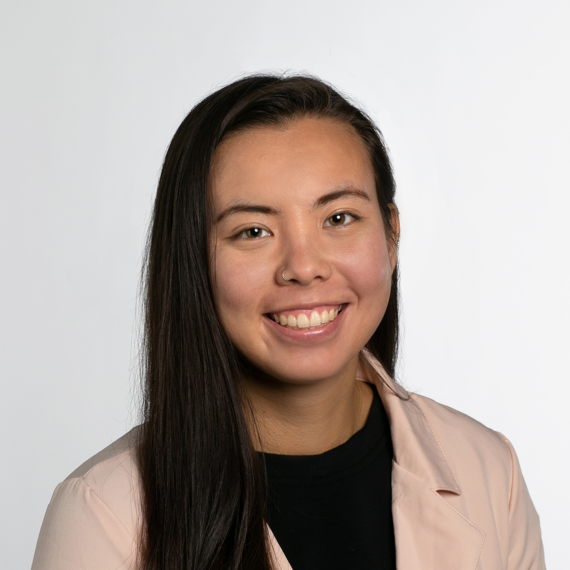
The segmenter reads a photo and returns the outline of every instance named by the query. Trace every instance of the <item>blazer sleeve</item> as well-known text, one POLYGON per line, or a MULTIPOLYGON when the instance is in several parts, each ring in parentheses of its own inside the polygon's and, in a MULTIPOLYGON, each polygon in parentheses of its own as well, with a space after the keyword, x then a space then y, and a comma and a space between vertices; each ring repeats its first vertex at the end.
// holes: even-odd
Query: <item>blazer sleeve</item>
POLYGON ((500 434, 507 446, 511 457, 511 487, 509 501, 509 539, 508 570, 545 570, 545 560, 540 528, 539 517, 534 507, 524 480, 516 453, 510 441, 500 434))
POLYGON ((71 478, 58 485, 49 504, 40 532, 31 570, 126 570, 134 567, 136 548, 135 539, 114 512, 83 478, 71 478))

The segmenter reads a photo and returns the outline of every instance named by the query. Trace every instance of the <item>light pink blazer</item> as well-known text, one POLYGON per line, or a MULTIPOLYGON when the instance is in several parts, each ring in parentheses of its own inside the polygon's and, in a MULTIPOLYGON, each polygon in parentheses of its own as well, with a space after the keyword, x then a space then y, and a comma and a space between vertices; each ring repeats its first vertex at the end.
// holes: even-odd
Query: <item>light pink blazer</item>
MULTIPOLYGON (((389 418, 394 452, 392 487, 397 566, 399 570, 537 570, 545 568, 539 521, 528 492, 513 448, 506 438, 465 415, 422 396, 410 394, 389 379, 379 365, 369 356, 361 359, 359 377, 376 384, 389 418)), ((46 513, 35 553, 32 570, 134 570, 140 504, 139 481, 133 451, 137 428, 127 434, 83 464, 56 488, 46 513)), ((291 570, 290 564, 270 531, 271 545, 277 570, 291 570)))

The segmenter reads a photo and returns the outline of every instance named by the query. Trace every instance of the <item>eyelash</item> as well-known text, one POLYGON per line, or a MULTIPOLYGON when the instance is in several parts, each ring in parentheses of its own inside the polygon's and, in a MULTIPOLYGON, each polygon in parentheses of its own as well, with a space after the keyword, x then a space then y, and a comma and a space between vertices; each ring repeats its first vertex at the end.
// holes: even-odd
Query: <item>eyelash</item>
MULTIPOLYGON (((333 217, 338 216, 347 216, 353 219, 347 223, 336 226, 326 226, 329 227, 333 227, 337 228, 340 227, 344 227, 352 223, 361 219, 360 217, 352 213, 343 211, 342 212, 338 212, 329 217, 326 221, 330 221, 333 217)), ((258 227, 253 226, 238 233, 232 237, 233 240, 244 239, 250 241, 254 241, 261 238, 258 237, 256 238, 251 238, 243 237, 246 232, 256 229, 265 232, 269 233, 268 231, 258 227)))

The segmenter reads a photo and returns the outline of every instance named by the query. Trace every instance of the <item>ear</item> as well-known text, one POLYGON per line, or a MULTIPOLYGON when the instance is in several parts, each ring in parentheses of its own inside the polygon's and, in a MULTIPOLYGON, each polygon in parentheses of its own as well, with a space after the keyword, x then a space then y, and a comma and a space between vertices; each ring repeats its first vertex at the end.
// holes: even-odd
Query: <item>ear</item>
POLYGON ((392 203, 388 205, 390 212, 390 218, 389 222, 392 230, 392 238, 388 240, 388 247, 392 273, 394 271, 397 261, 399 238, 400 240, 400 229, 399 212, 395 204, 392 203))

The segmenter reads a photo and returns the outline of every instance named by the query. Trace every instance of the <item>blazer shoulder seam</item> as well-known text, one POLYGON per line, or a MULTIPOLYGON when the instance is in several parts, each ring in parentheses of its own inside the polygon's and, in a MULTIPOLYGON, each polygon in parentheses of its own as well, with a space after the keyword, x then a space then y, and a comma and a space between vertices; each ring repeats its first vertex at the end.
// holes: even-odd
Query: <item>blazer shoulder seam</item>
POLYGON ((497 433, 505 445, 507 449, 509 456, 510 461, 509 466, 510 471, 509 488, 509 497, 508 501, 509 509, 511 508, 512 495, 513 491, 513 484, 515 468, 514 461, 515 463, 515 459, 513 456, 514 449, 509 439, 505 437, 502 433, 497 431, 497 433))
POLYGON ((121 519, 110 506, 85 479, 84 476, 79 476, 67 480, 62 483, 63 486, 66 482, 78 481, 85 485, 90 492, 101 502, 112 515, 114 519, 116 519, 129 535, 134 542, 135 539, 130 531, 121 519))
POLYGON ((84 473, 73 475, 82 468, 81 467, 92 460, 97 454, 90 459, 86 460, 83 465, 81 465, 64 480, 64 481, 88 477, 93 471, 99 469, 113 461, 117 462, 117 466, 123 463, 125 455, 134 453, 134 448, 131 446, 115 452, 110 456, 96 462, 92 465, 84 473))

